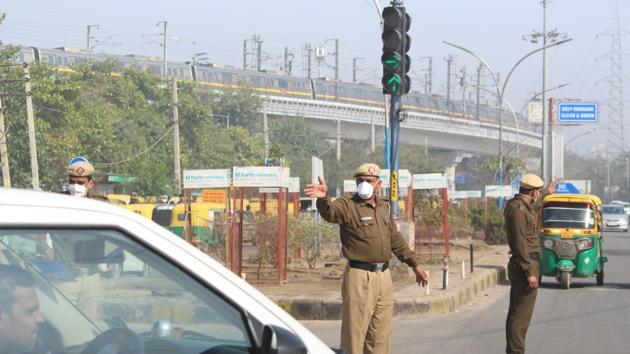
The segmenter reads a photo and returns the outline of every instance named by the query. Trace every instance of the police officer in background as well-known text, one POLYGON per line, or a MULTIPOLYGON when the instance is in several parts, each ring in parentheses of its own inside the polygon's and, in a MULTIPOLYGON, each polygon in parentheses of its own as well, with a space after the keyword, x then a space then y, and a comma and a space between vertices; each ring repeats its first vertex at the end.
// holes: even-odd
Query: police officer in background
POLYGON ((74 157, 70 162, 67 169, 68 173, 67 189, 64 193, 79 197, 83 197, 107 201, 106 197, 98 195, 93 192, 94 184, 93 178, 94 168, 90 162, 84 157, 74 157))
POLYGON ((342 197, 332 201, 329 196, 325 181, 319 176, 319 184, 308 184, 305 189, 305 194, 312 198, 317 198, 317 210, 326 221, 339 224, 343 255, 349 260, 345 270, 342 287, 343 309, 341 336, 341 348, 350 354, 371 353, 385 354, 391 351, 392 320, 393 314, 393 288, 389 262, 392 253, 412 268, 420 285, 425 286, 428 280, 427 274, 416 262, 413 252, 408 246, 390 216, 389 202, 376 196, 381 187, 380 169, 376 164, 367 163, 360 166, 354 174, 357 186, 357 193, 351 197, 342 197))
MULTIPOLYGON (((504 211, 505 227, 511 256, 508 265, 508 276, 511 282, 510 300, 506 324, 506 354, 520 354, 525 353, 526 335, 533 312, 536 299, 539 279, 539 260, 541 252, 538 234, 537 216, 533 206, 543 194, 542 187, 544 183, 541 178, 533 174, 528 174, 521 177, 519 193, 506 204, 504 211)), ((552 193, 555 187, 555 182, 551 181, 545 190, 545 194, 552 193)))

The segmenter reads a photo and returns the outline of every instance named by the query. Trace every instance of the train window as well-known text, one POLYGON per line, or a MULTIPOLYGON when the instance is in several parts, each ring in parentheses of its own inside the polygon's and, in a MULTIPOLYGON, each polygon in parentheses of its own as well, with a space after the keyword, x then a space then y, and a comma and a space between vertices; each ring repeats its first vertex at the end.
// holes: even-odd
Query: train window
POLYGON ((288 86, 288 81, 286 80, 279 80, 278 83, 280 88, 287 89, 289 85, 288 86))
POLYGON ((224 73, 222 74, 223 78, 223 81, 227 83, 233 83, 233 77, 234 75, 230 73, 224 73))

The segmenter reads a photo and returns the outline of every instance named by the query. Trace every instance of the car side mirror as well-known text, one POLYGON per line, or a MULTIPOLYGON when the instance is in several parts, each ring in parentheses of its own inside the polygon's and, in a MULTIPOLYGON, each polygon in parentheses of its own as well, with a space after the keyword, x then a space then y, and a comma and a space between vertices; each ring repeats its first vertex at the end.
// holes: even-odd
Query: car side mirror
POLYGON ((293 333, 286 329, 278 326, 268 325, 264 326, 262 338, 262 354, 306 354, 308 353, 307 349, 301 339, 293 333))

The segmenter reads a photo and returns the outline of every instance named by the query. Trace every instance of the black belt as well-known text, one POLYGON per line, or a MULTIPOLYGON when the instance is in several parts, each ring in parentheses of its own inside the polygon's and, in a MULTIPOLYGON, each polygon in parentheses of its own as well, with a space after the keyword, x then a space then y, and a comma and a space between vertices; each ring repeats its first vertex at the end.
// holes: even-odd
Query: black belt
MULTIPOLYGON (((535 253, 530 253, 528 256, 530 259, 538 261, 540 260, 541 256, 539 252, 533 252, 535 253)), ((511 255, 510 258, 516 260, 515 256, 511 255)))
POLYGON ((351 268, 361 269, 364 270, 372 272, 382 272, 388 269, 389 265, 389 261, 382 263, 372 263, 368 262, 354 261, 350 260, 348 263, 351 268))

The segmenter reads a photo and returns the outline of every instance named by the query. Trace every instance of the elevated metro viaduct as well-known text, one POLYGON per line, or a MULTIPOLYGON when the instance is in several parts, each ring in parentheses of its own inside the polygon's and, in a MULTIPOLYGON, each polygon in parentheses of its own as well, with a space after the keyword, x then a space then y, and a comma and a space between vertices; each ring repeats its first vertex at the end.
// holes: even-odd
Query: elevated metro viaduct
MULTIPOLYGON (((499 124, 482 122, 465 118, 435 114, 410 112, 402 123, 400 138, 401 143, 418 145, 422 146, 426 144, 431 152, 454 153, 470 153, 476 155, 493 155, 498 153, 499 135, 499 124)), ((337 137, 337 121, 341 120, 341 139, 370 140, 373 133, 377 144, 384 142, 385 111, 381 108, 323 101, 306 100, 275 96, 266 96, 262 112, 270 116, 286 116, 305 117, 316 128, 326 133, 333 141, 337 137)), ((517 153, 521 159, 536 158, 540 156, 542 143, 541 133, 528 130, 517 129, 511 116, 506 113, 503 117, 503 152, 505 156, 516 157, 517 153), (517 148, 517 135, 519 144, 517 148)))

